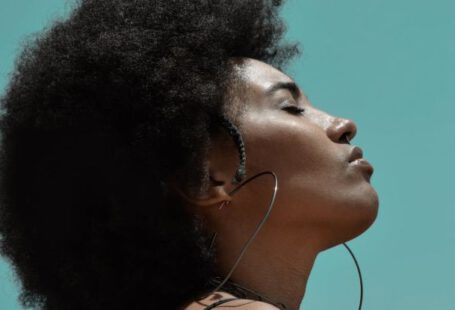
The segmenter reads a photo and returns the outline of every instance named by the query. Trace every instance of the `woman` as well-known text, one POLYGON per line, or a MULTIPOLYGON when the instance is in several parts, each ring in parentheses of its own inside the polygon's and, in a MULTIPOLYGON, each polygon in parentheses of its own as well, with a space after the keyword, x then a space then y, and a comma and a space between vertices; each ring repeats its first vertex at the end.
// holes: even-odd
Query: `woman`
POLYGON ((294 44, 280 45, 284 27, 278 16, 279 1, 219 1, 81 0, 67 19, 55 23, 25 47, 2 102, 4 112, 0 123, 2 132, 0 225, 2 253, 11 260, 22 283, 21 299, 24 305, 47 309, 206 309, 229 306, 239 309, 298 309, 317 253, 358 236, 371 225, 377 214, 378 198, 369 181, 373 169, 362 157, 362 150, 349 144, 356 132, 354 122, 332 116, 315 108, 290 78, 278 69, 299 51, 294 44), (241 248, 251 239, 250 246, 239 256, 241 248), (257 224, 266 218, 259 232, 257 224))

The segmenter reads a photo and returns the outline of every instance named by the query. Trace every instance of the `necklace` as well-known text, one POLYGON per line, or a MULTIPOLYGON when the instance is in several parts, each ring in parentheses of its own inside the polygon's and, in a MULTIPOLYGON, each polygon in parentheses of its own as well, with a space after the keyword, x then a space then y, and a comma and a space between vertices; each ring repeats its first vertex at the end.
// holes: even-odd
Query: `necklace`
MULTIPOLYGON (((223 290, 237 297, 244 299, 249 299, 266 302, 273 305, 281 310, 287 310, 286 306, 282 303, 273 301, 269 298, 253 290, 247 288, 231 280, 227 280, 222 287, 223 287, 223 290)), ((223 279, 220 277, 216 277, 212 279, 211 278, 210 283, 213 287, 217 287, 221 283, 223 279)))

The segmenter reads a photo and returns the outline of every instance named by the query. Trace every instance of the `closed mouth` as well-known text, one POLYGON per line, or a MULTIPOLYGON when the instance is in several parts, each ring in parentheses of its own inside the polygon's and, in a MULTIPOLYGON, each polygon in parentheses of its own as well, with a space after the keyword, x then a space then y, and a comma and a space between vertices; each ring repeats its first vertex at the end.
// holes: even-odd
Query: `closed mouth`
POLYGON ((363 152, 361 148, 356 146, 352 149, 352 150, 348 161, 350 166, 356 166, 362 169, 362 170, 365 174, 369 180, 374 171, 374 169, 372 165, 364 158, 363 157, 363 152))

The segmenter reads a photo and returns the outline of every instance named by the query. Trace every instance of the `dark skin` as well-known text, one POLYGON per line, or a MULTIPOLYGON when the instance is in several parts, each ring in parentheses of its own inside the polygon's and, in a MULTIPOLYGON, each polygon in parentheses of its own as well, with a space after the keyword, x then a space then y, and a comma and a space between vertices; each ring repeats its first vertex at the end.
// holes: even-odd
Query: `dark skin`
MULTIPOLYGON (((361 156, 349 142, 356 134, 356 125, 350 120, 333 116, 315 108, 290 77, 265 63, 251 59, 244 59, 244 68, 238 72, 247 87, 242 97, 236 98, 233 104, 244 110, 238 124, 245 143, 247 158, 246 170, 248 177, 266 170, 274 171, 278 178, 278 190, 275 204, 270 216, 245 254, 231 277, 233 281, 258 292, 275 301, 284 303, 289 310, 298 310, 304 296, 307 281, 318 253, 352 239, 364 232, 374 221, 377 215, 379 202, 377 194, 370 183, 372 168, 364 159, 352 161, 361 156)), ((243 245, 251 235, 267 210, 274 185, 273 178, 269 175, 262 176, 248 184, 233 195, 228 194, 237 186, 230 183, 238 164, 238 152, 228 136, 216 140, 209 153, 208 162, 212 181, 207 193, 198 197, 186 198, 190 201, 189 208, 205 219, 210 230, 218 233, 216 241, 219 265, 222 274, 227 274, 234 263, 243 245), (220 210, 219 206, 224 200, 231 203, 220 210)), ((277 309, 273 306, 260 302, 239 300, 223 304, 238 309, 277 309)), ((200 302, 189 305, 186 309, 197 310, 229 294, 222 292, 217 296, 213 295, 200 302)))

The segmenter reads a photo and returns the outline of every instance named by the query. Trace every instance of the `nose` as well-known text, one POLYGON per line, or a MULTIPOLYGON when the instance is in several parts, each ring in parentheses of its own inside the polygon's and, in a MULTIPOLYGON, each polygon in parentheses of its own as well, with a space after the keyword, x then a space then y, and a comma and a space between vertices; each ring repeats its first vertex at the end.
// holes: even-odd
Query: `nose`
POLYGON ((333 117, 331 123, 327 129, 327 134, 330 139, 336 143, 349 143, 355 136, 357 132, 357 127, 355 123, 351 120, 343 118, 337 117, 333 117))

